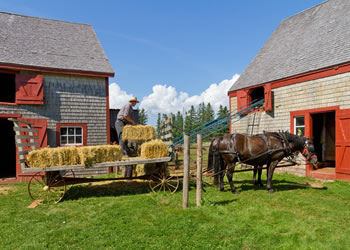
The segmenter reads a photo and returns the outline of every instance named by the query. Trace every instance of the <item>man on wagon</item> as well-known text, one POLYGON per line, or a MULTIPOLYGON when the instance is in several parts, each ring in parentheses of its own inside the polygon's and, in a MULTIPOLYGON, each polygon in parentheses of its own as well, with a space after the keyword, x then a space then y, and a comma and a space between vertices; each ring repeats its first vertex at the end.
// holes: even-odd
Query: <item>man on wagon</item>
MULTIPOLYGON (((129 150, 126 144, 123 142, 122 137, 122 132, 125 125, 129 124, 133 125, 137 125, 137 122, 134 121, 132 117, 133 111, 132 107, 133 107, 139 102, 136 97, 132 97, 127 104, 124 105, 120 110, 117 116, 117 119, 115 123, 115 127, 117 134, 118 142, 121 147, 123 155, 128 155, 129 150)), ((125 166, 125 168, 124 177, 129 178, 127 177, 132 177, 132 172, 133 166, 131 165, 127 165, 129 166, 125 166)))
POLYGON ((125 125, 129 124, 133 125, 137 125, 137 122, 134 121, 132 117, 133 111, 132 107, 133 107, 139 102, 136 97, 132 97, 127 104, 124 105, 120 110, 117 116, 117 119, 115 123, 115 126, 117 134, 118 142, 122 149, 123 155, 127 155, 128 153, 128 149, 122 139, 122 132, 125 125))

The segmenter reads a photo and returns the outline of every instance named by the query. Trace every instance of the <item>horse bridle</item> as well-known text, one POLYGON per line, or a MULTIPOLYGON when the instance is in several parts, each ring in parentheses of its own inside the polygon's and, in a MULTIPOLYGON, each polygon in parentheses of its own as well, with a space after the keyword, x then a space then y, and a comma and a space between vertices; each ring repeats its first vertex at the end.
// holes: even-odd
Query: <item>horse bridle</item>
POLYGON ((308 139, 305 143, 304 149, 302 153, 302 154, 305 158, 307 162, 311 162, 309 161, 313 158, 316 158, 317 161, 317 155, 315 154, 310 153, 310 151, 315 153, 314 146, 309 144, 309 143, 308 139))

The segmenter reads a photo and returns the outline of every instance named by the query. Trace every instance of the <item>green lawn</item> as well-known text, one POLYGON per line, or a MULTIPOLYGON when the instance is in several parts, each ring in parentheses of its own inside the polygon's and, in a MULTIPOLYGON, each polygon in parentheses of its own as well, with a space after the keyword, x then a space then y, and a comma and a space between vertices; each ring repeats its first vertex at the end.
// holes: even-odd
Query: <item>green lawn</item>
POLYGON ((251 181, 251 173, 236 174, 239 195, 234 195, 229 192, 221 192, 216 188, 206 184, 202 207, 195 207, 195 186, 191 185, 190 198, 190 208, 182 210, 182 190, 173 195, 167 193, 155 194, 149 193, 147 183, 135 182, 120 182, 73 186, 68 192, 66 198, 57 205, 40 205, 33 209, 26 208, 31 202, 26 189, 26 184, 0 185, 0 249, 176 249, 350 249, 350 186, 348 182, 319 183, 313 180, 289 175, 275 174, 273 183, 276 192, 271 195, 263 188, 255 188, 251 181))

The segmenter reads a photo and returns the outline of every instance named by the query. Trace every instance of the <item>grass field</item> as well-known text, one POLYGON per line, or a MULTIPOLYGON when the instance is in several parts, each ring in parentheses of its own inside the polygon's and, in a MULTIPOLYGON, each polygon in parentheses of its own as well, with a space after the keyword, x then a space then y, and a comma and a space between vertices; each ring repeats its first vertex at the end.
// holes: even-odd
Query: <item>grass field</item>
POLYGON ((251 173, 241 173, 236 176, 239 195, 234 195, 229 192, 221 192, 213 186, 206 185, 201 207, 195 207, 195 186, 191 185, 189 209, 182 210, 182 194, 181 190, 173 195, 166 193, 155 194, 149 193, 147 182, 107 182, 90 185, 78 185, 71 188, 62 202, 54 205, 40 205, 33 209, 26 208, 31 202, 27 192, 25 183, 12 185, 0 185, 0 249, 176 249, 350 249, 350 186, 348 182, 318 182, 314 180, 288 175, 275 174, 273 183, 276 191, 272 196, 263 188, 255 188, 251 181, 251 173))

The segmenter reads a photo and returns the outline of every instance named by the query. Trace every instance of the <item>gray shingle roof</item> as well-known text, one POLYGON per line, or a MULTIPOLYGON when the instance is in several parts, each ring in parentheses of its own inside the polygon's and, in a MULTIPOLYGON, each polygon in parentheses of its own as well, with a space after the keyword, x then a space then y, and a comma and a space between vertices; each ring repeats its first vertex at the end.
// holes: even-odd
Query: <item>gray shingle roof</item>
POLYGON ((228 92, 296 75, 335 65, 341 64, 350 61, 350 0, 328 0, 287 19, 282 22, 235 83, 228 92))
POLYGON ((42 67, 55 69, 115 74, 95 33, 91 25, 40 18, 0 12, 0 63, 11 64, 23 66, 42 67))

